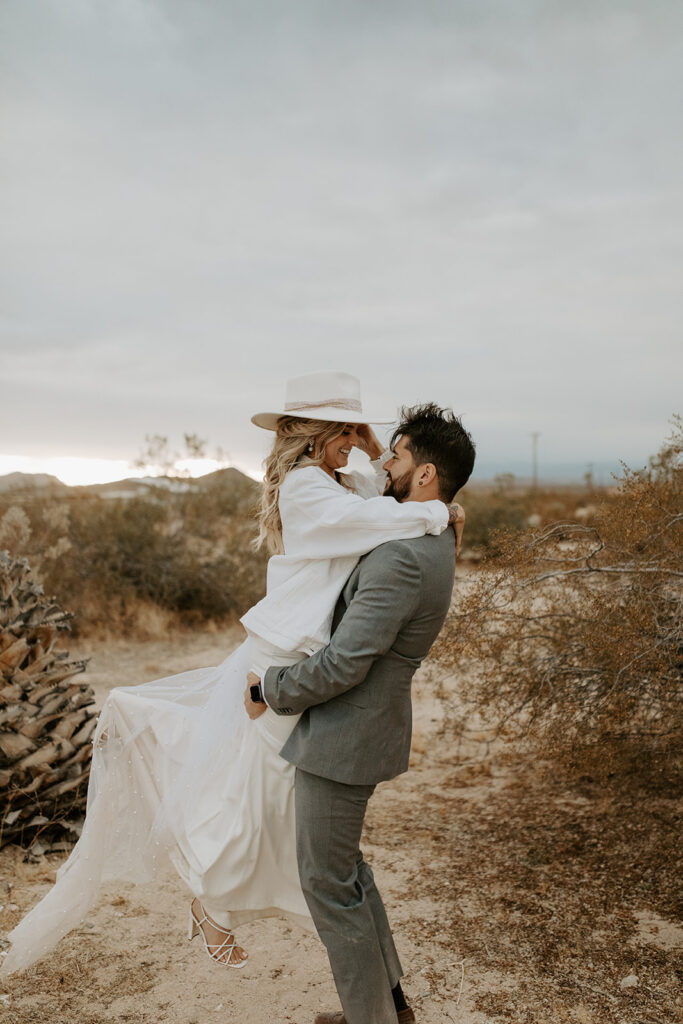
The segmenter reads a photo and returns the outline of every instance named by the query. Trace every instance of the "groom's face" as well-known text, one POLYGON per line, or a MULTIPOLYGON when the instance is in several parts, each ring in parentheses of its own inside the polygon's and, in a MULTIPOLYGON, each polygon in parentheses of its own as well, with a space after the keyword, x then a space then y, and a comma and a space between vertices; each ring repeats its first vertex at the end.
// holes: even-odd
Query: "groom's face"
POLYGON ((412 499, 414 487, 414 479, 416 475, 416 468, 413 456, 409 448, 405 437, 400 437, 392 451, 392 456, 383 466, 387 474, 387 480, 384 491, 385 496, 393 497, 400 502, 412 499))

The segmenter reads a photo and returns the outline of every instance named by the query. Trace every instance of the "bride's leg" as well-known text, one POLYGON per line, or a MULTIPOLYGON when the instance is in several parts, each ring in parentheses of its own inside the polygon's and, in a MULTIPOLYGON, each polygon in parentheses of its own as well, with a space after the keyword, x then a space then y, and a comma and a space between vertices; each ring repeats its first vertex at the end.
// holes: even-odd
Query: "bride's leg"
POLYGON ((241 947, 235 944, 235 938, 230 928, 221 923, 218 919, 222 917, 225 923, 226 916, 219 911, 211 911, 195 897, 191 905, 191 911, 193 926, 190 933, 191 939, 198 929, 204 937, 206 951, 210 958, 226 966, 241 966, 248 958, 247 952, 241 947))
MULTIPOLYGON (((259 830, 270 823, 261 819, 272 811, 263 795, 269 789, 262 777, 264 772, 272 771, 268 757, 280 750, 286 736, 270 735, 285 724, 289 734, 295 723, 290 719, 286 723, 269 711, 274 721, 263 733, 248 723, 243 739, 245 746, 237 760, 239 771, 229 774, 231 784, 212 795, 218 798, 218 810, 199 799, 196 804, 193 825, 179 851, 189 869, 184 871, 175 857, 171 858, 192 892, 202 894, 192 901, 192 934, 201 931, 208 955, 218 962, 233 967, 243 966, 247 959, 246 951, 236 945, 231 926, 231 914, 222 909, 228 906, 231 890, 251 885, 255 908, 272 905, 270 899, 264 905, 259 887, 267 893, 273 872, 266 871, 262 880, 257 877, 265 865, 257 863, 259 830), (256 800, 257 812, 244 815, 240 812, 252 799, 256 800), (220 827, 221 815, 227 806, 231 809, 225 820, 225 831, 220 827), (244 850, 248 847, 253 856, 245 857, 244 850), (248 786, 256 784, 256 790, 252 795, 248 786), (248 770, 253 763, 255 771, 248 770)), ((251 637, 247 666, 262 677, 269 665, 289 665, 306 656, 298 652, 286 652, 259 640, 258 648, 251 637)), ((300 890, 296 860, 293 856, 291 873, 297 884, 287 888, 288 906, 291 902, 289 888, 300 890)), ((279 828, 282 817, 279 802, 273 825, 279 828)), ((213 747, 208 740, 200 745, 206 750, 213 747)), ((215 739, 219 738, 209 729, 203 731, 215 739)), ((244 715, 241 700, 237 713, 244 715)), ((243 677, 240 681, 240 699, 243 691, 243 677)), ((275 844, 265 842, 266 851, 275 844)), ((272 906, 279 906, 276 896, 272 906)), ((282 761, 285 768, 291 767, 282 761)))

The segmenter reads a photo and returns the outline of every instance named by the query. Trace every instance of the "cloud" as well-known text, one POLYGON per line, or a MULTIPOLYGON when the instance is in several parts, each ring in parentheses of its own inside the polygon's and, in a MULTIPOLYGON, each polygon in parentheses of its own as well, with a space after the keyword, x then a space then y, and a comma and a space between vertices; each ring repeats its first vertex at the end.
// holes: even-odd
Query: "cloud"
POLYGON ((674 269, 681 255, 673 226, 680 217, 682 156, 676 99, 681 67, 680 7, 671 3, 459 3, 297 4, 129 0, 120 3, 39 1, 3 8, 4 118, 2 216, 4 234, 1 447, 13 451, 128 456, 147 432, 197 430, 253 464, 265 442, 249 424, 249 413, 280 396, 286 375, 329 367, 356 371, 383 404, 431 397, 467 412, 493 458, 512 459, 537 429, 555 459, 642 458, 658 445, 677 400, 675 365, 681 302, 674 269))

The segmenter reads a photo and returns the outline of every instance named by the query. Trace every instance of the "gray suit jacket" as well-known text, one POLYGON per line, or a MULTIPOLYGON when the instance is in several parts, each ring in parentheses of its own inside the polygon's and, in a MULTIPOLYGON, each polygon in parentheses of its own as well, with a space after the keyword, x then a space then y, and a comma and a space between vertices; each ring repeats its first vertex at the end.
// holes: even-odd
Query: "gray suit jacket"
POLYGON ((455 565, 455 537, 451 528, 439 535, 384 543, 362 558, 349 578, 336 606, 331 643, 314 655, 289 667, 268 669, 263 680, 263 692, 270 707, 280 715, 304 713, 281 751, 283 758, 310 773, 348 784, 370 785, 394 777, 408 769, 412 724, 411 683, 414 673, 427 654, 444 621, 451 600, 455 565))

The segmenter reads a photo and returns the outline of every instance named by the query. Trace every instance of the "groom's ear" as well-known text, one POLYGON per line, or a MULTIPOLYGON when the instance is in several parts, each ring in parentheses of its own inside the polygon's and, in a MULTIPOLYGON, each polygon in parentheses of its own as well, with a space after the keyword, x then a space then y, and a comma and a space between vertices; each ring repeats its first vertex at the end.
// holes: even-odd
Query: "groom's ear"
POLYGON ((437 480, 437 470, 433 463, 424 463, 418 469, 417 482, 419 486, 424 487, 428 486, 437 480))

